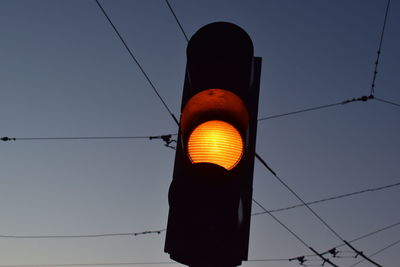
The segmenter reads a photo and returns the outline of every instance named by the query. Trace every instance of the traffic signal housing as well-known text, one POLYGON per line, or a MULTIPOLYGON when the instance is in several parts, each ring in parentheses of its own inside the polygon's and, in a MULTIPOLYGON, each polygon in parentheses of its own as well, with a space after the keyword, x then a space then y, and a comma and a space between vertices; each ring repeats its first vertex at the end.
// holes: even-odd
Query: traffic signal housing
POLYGON ((173 260, 192 266, 239 266, 243 260, 247 260, 251 211, 252 191, 259 90, 261 67, 261 58, 253 57, 253 44, 247 33, 236 25, 225 22, 216 22, 203 27, 194 34, 187 45, 187 63, 182 101, 180 122, 173 177, 169 191, 169 213, 165 246, 165 250, 173 260))

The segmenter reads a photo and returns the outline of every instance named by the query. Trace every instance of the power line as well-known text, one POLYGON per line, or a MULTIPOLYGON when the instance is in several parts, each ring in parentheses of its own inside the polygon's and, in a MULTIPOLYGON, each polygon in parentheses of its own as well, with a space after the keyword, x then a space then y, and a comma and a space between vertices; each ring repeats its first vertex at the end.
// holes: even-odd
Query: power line
MULTIPOLYGON (((340 251, 336 249, 346 246, 346 242, 342 244, 328 250, 325 252, 321 253, 321 255, 331 255, 335 258, 353 258, 356 256, 338 256, 338 254, 343 253, 351 253, 355 255, 353 251, 340 251)), ((400 225, 400 222, 396 222, 396 223, 386 226, 363 235, 349 241, 348 242, 348 243, 352 243, 371 236, 386 230, 388 230, 392 228, 400 225)), ((293 260, 297 260, 301 263, 303 262, 310 261, 306 258, 311 257, 315 257, 315 255, 302 255, 302 256, 290 259, 293 260)))
POLYGON ((374 261, 369 257, 368 257, 361 251, 359 251, 355 248, 348 242, 345 239, 344 242, 348 247, 350 247, 356 254, 355 258, 356 257, 359 255, 365 259, 363 260, 366 260, 373 264, 377 266, 381 267, 383 266, 379 264, 374 261))
MULTIPOLYGON (((256 158, 268 169, 281 184, 285 187, 300 201, 301 201, 304 206, 308 209, 309 209, 312 214, 328 229, 339 239, 343 242, 346 242, 321 216, 320 216, 309 206, 307 204, 294 190, 290 188, 288 184, 283 181, 268 165, 256 152, 255 154, 256 158)), ((324 259, 323 255, 315 252, 310 246, 311 251, 312 250, 323 259, 324 259)), ((380 266, 381 265, 375 263, 372 261, 370 262, 376 264, 376 266, 380 266)))
POLYGON ((5 141, 31 141, 58 140, 103 140, 124 139, 148 139, 152 140, 153 139, 167 137, 171 137, 178 134, 167 134, 169 135, 151 136, 85 136, 63 137, 4 137, 0 138, 0 140, 5 141))
MULTIPOLYGON (((351 240, 347 242, 352 243, 368 237, 376 234, 383 231, 390 229, 399 225, 400 225, 400 222, 398 222, 393 224, 392 224, 388 226, 384 227, 369 233, 361 236, 352 240, 351 240)), ((337 248, 344 246, 345 244, 341 245, 336 247, 337 248)))
POLYGON ((186 34, 182 26, 175 13, 168 0, 165 0, 167 5, 168 5, 168 7, 175 19, 175 20, 177 23, 179 27, 187 42, 189 42, 189 39, 186 34))
MULTIPOLYGON (((399 182, 387 185, 373 188, 370 188, 358 191, 353 192, 325 198, 313 201, 307 202, 305 203, 308 205, 312 205, 328 201, 344 198, 348 197, 365 193, 374 192, 395 187, 400 186, 400 182, 399 182)), ((293 209, 305 206, 304 204, 299 204, 290 206, 287 207, 270 210, 268 211, 273 213, 275 212, 279 212, 293 209)), ((252 216, 264 214, 267 212, 257 212, 259 213, 253 213, 252 216)))
POLYGON ((400 107, 400 104, 390 101, 380 98, 375 97, 374 99, 381 102, 393 105, 400 107))
POLYGON ((314 107, 302 109, 294 111, 281 114, 268 116, 264 117, 258 119, 258 121, 273 119, 281 117, 293 115, 306 112, 318 110, 346 104, 356 102, 365 102, 369 100, 375 98, 373 97, 375 96, 372 95, 368 96, 363 96, 356 98, 349 99, 342 101, 330 104, 322 105, 314 107))
MULTIPOLYGON (((162 261, 158 262, 154 261, 155 262, 113 262, 107 263, 103 262, 95 263, 66 263, 44 264, 4 264, 0 265, 0 267, 71 267, 78 266, 76 267, 83 266, 121 266, 144 265, 161 265, 180 264, 174 261, 162 261)), ((288 261, 288 259, 278 258, 280 259, 250 259, 245 262, 269 262, 288 261)))
POLYGON ((262 205, 254 199, 253 200, 254 204, 255 203, 269 215, 284 228, 290 233, 300 242, 309 249, 315 254, 319 257, 325 262, 333 266, 338 266, 330 261, 330 260, 323 257, 323 254, 319 253, 314 249, 310 246, 301 238, 295 233, 287 226, 274 215, 270 212, 262 205))
POLYGON ((322 222, 335 236, 341 240, 343 240, 343 239, 328 223, 324 220, 311 208, 308 205, 292 188, 277 175, 259 155, 257 152, 255 155, 258 160, 272 173, 277 180, 295 196, 306 208, 310 210, 310 212, 322 222))
POLYGON ((163 99, 154 85, 145 71, 128 46, 124 39, 119 32, 102 6, 99 2, 98 0, 95 0, 98 6, 101 10, 103 14, 106 18, 121 41, 130 55, 131 57, 139 68, 151 87, 158 97, 159 99, 162 103, 165 108, 172 117, 178 126, 180 124, 179 123, 177 119, 170 109, 169 108, 166 103, 163 99))
POLYGON ((388 0, 387 3, 385 14, 384 18, 383 25, 381 32, 380 40, 379 45, 377 52, 377 58, 376 58, 374 71, 371 85, 371 89, 370 93, 371 95, 374 94, 375 84, 379 62, 384 35, 385 31, 388 13, 390 4, 390 0, 388 0))
POLYGON ((104 263, 75 263, 55 264, 22 264, 4 265, 0 265, 0 267, 63 267, 84 266, 122 266, 143 265, 159 265, 174 264, 178 264, 177 262, 167 261, 165 262, 124 262, 104 263))
POLYGON ((0 235, 0 238, 24 239, 45 239, 64 238, 93 238, 106 237, 127 236, 135 236, 151 234, 160 234, 165 231, 167 230, 165 229, 161 229, 159 230, 152 230, 139 232, 135 232, 113 233, 94 234, 72 235, 0 235))
MULTIPOLYGON (((383 248, 368 256, 370 258, 371 258, 390 248, 398 244, 400 244, 400 240, 396 241, 383 248)), ((355 266, 364 261, 366 260, 364 259, 361 260, 350 266, 351 267, 355 266)))

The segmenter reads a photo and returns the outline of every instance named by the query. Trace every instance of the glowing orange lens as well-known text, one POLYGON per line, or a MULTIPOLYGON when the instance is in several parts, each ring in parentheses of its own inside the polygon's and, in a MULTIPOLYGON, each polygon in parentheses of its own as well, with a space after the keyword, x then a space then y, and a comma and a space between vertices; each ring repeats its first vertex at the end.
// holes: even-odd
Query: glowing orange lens
POLYGON ((203 123, 196 127, 191 134, 188 141, 188 151, 189 157, 193 163, 212 163, 223 167, 228 170, 231 170, 241 159, 243 152, 243 142, 240 134, 237 129, 230 124, 223 121, 216 120, 212 120, 203 123))

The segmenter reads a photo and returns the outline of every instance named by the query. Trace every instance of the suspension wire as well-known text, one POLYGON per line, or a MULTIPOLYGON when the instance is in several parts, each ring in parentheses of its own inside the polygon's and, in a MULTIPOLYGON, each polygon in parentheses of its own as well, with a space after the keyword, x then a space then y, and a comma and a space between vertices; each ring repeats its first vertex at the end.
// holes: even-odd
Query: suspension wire
POLYGON ((293 115, 306 112, 318 110, 336 106, 343 105, 350 103, 357 102, 365 102, 371 99, 375 99, 373 95, 368 95, 370 96, 365 96, 357 97, 334 103, 308 108, 303 109, 285 113, 281 114, 268 116, 264 117, 258 119, 258 121, 273 119, 286 116, 293 115))
POLYGON ((270 212, 262 205, 254 199, 252 199, 254 203, 255 203, 269 215, 277 222, 283 227, 290 233, 300 242, 309 249, 316 255, 322 259, 325 264, 325 262, 333 266, 338 266, 330 261, 330 260, 324 257, 323 256, 321 253, 319 253, 314 249, 310 246, 301 238, 295 233, 287 226, 274 215, 270 212))
MULTIPOLYGON (((398 244, 400 244, 400 240, 396 241, 383 248, 368 256, 370 258, 371 258, 390 248, 398 244)), ((361 260, 350 266, 348 267, 353 267, 366 260, 364 259, 361 260)))
POLYGON ((306 208, 310 210, 310 212, 320 220, 336 237, 342 241, 343 241, 343 239, 332 227, 315 212, 295 191, 274 172, 270 170, 272 170, 264 160, 260 157, 258 153, 255 153, 256 158, 272 173, 277 180, 295 196, 306 208))
POLYGON ((260 121, 267 120, 282 117, 297 114, 305 112, 312 111, 316 110, 323 109, 340 105, 343 105, 343 102, 339 102, 331 104, 330 104, 318 106, 310 108, 308 108, 291 112, 289 112, 281 114, 268 116, 260 118, 257 120, 260 121))
POLYGON ((52 140, 103 140, 124 139, 151 139, 149 140, 156 139, 164 139, 168 137, 170 138, 178 134, 166 134, 168 135, 152 136, 85 136, 63 137, 1 137, 0 140, 5 141, 3 142, 10 141, 33 141, 52 140))
POLYGON ((381 102, 393 105, 400 107, 400 104, 390 101, 380 98, 376 97, 374 99, 381 102))
MULTIPOLYGON (((334 258, 353 258, 356 256, 338 256, 339 253, 350 253, 354 255, 354 251, 353 250, 349 251, 342 251, 336 250, 344 246, 346 246, 346 243, 342 243, 344 244, 339 245, 328 250, 322 253, 321 254, 321 255, 325 255, 329 254, 333 255, 334 258)), ((352 240, 348 241, 348 243, 352 243, 371 236, 386 230, 390 229, 399 225, 400 225, 400 221, 396 223, 392 224, 379 229, 363 235, 352 240)), ((301 262, 306 260, 306 257, 315 257, 315 255, 304 255, 299 257, 293 258, 290 260, 299 260, 301 264, 301 262)))
MULTIPOLYGON (((174 261, 162 261, 158 262, 154 261, 155 262, 111 262, 107 263, 103 262, 95 263, 66 263, 62 264, 58 263, 52 264, 1 264, 0 267, 71 267, 78 266, 76 267, 83 266, 121 266, 144 265, 161 265, 180 264, 174 261)), ((250 259, 245 262, 271 262, 288 261, 288 259, 279 258, 277 259, 250 259)))
POLYGON ((143 68, 132 52, 123 38, 115 26, 98 0, 95 0, 98 6, 101 10, 103 14, 106 18, 121 41, 130 55, 131 57, 139 68, 151 87, 156 94, 163 105, 168 112, 176 123, 178 125, 180 124, 179 123, 177 119, 161 96, 156 88, 143 68))
MULTIPOLYGON (((320 203, 333 200, 344 198, 356 195, 365 193, 378 191, 391 188, 394 187, 400 186, 400 182, 374 188, 370 188, 345 194, 343 194, 331 197, 321 199, 313 201, 307 202, 306 203, 307 205, 311 205, 320 203)), ((273 213, 276 212, 280 212, 293 209, 296 208, 302 207, 305 205, 303 204, 299 204, 290 206, 287 207, 270 210, 268 211, 273 213)), ((254 216, 264 214, 267 212, 258 212, 251 214, 254 216)))
MULTIPOLYGON (((277 180, 293 194, 298 200, 302 202, 303 205, 308 209, 309 209, 312 214, 321 221, 322 224, 328 229, 339 239, 343 242, 346 242, 333 228, 306 203, 294 190, 289 187, 287 183, 286 183, 274 172, 272 170, 264 160, 256 153, 255 154, 256 158, 269 170, 270 170, 271 172, 277 180)), ((323 259, 323 254, 317 254, 317 255, 322 257, 323 259)), ((376 266, 380 266, 382 265, 376 264, 376 266)), ((372 260, 371 263, 373 263, 372 260)), ((314 251, 312 248, 311 249, 314 251)))
POLYGON ((143 265, 160 265, 175 264, 179 264, 176 262, 168 261, 164 262, 123 262, 103 263, 75 263, 55 264, 14 264, 0 265, 0 267, 65 267, 84 266, 122 266, 143 265))
MULTIPOLYGON (((347 242, 352 243, 368 237, 374 235, 378 233, 389 229, 397 226, 400 225, 400 222, 396 222, 398 223, 395 223, 380 229, 374 231, 359 237, 351 240, 347 242)), ((344 244, 336 247, 337 248, 344 246, 346 245, 344 244)))
POLYGON ((365 259, 363 260, 366 260, 373 264, 377 266, 381 267, 383 266, 379 264, 374 261, 368 257, 361 251, 359 251, 355 248, 348 242, 345 240, 344 239, 344 243, 349 247, 355 252, 356 252, 356 256, 354 257, 357 257, 359 255, 365 259))
POLYGON ((92 238, 105 237, 126 236, 135 236, 151 234, 160 234, 165 231, 167 230, 165 229, 162 229, 158 230, 153 230, 138 232, 113 233, 97 234, 74 235, 0 235, 0 238, 24 239, 51 239, 58 238, 56 239, 63 238, 92 238))
POLYGON ((175 19, 175 20, 177 23, 179 27, 187 42, 189 42, 189 39, 184 30, 173 9, 170 4, 168 0, 165 0, 167 5, 168 5, 168 7, 175 19))
POLYGON ((380 40, 379 45, 377 52, 377 56, 376 58, 374 71, 371 85, 371 89, 370 93, 371 95, 374 94, 376 77, 378 72, 377 73, 380 58, 382 45, 385 31, 388 13, 390 4, 390 0, 387 1, 387 2, 385 14, 384 18, 383 25, 381 32, 380 40))

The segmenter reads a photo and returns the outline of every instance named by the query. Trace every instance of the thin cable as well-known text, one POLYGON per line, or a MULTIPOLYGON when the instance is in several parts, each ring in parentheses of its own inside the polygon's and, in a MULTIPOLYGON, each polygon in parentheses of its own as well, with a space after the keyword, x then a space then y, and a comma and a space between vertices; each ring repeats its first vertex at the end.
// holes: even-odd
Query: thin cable
POLYGON ((390 101, 380 98, 375 97, 374 99, 381 102, 393 105, 400 107, 400 104, 390 101))
POLYGON ((260 121, 267 120, 282 117, 297 114, 305 112, 317 110, 331 107, 340 105, 344 104, 341 102, 336 102, 338 103, 329 104, 315 107, 309 108, 304 109, 286 113, 275 115, 268 116, 260 118, 257 120, 260 121))
MULTIPOLYGON (((121 266, 144 265, 159 265, 180 264, 174 261, 165 261, 163 262, 117 262, 103 263, 105 262, 99 263, 69 263, 61 264, 59 263, 51 264, 4 264, 0 265, 0 267, 62 267, 85 266, 121 266)), ((288 261, 288 259, 284 259, 280 258, 281 259, 250 259, 245 262, 269 262, 288 261)))
POLYGON ((165 229, 161 229, 159 230, 155 230, 139 232, 135 232, 115 233, 91 234, 77 235, 0 235, 0 238, 24 239, 39 239, 70 238, 93 238, 106 237, 127 236, 134 236, 150 234, 160 234, 165 231, 167 230, 165 229))
POLYGON ((379 46, 377 52, 377 58, 376 58, 374 71, 371 85, 371 89, 370 93, 371 95, 374 94, 375 84, 379 62, 384 35, 385 31, 388 13, 390 4, 390 0, 388 0, 387 3, 384 19, 383 26, 381 32, 380 41, 379 46))
POLYGON ((274 215, 271 213, 264 207, 258 202, 254 199, 252 199, 254 203, 255 203, 262 209, 267 213, 277 222, 283 227, 290 233, 300 242, 314 253, 319 257, 320 257, 326 262, 333 266, 337 266, 328 259, 324 258, 322 254, 319 253, 314 249, 310 246, 301 238, 288 227, 274 215))
MULTIPOLYGON (((400 225, 400 222, 399 222, 392 224, 383 228, 379 229, 364 235, 349 241, 347 242, 352 243, 368 237, 376 234, 383 231, 390 229, 399 225, 400 225)), ((346 245, 344 244, 336 247, 337 248, 344 246, 346 245)))
MULTIPOLYGON (((400 221, 395 223, 376 230, 363 235, 349 241, 348 242, 348 243, 352 243, 371 236, 386 230, 388 230, 392 228, 400 225, 400 221)), ((320 254, 323 255, 332 254, 332 251, 336 251, 338 252, 335 254, 342 253, 349 253, 354 254, 354 251, 337 251, 338 248, 345 246, 346 246, 346 242, 342 244, 337 246, 326 251, 320 254)), ((292 260, 297 259, 304 259, 307 257, 315 257, 315 255, 303 255, 303 256, 295 258, 292 258, 292 260)), ((349 257, 354 258, 354 256, 335 256, 335 258, 347 258, 349 257)))
POLYGON ((363 252, 358 250, 354 247, 348 242, 344 240, 345 244, 353 250, 356 254, 356 256, 355 257, 359 255, 365 259, 363 260, 366 260, 375 265, 375 266, 382 267, 383 267, 383 266, 379 264, 374 261, 369 257, 364 254, 363 252))
MULTIPOLYGON (((374 192, 395 187, 400 186, 400 182, 374 188, 370 188, 345 194, 343 194, 331 197, 321 199, 313 201, 307 202, 305 203, 308 205, 312 205, 328 201, 344 198, 365 193, 374 192)), ((289 210, 305 206, 304 204, 299 204, 290 206, 287 207, 270 210, 268 211, 273 213, 276 212, 280 212, 289 210)), ((258 215, 265 214, 265 212, 259 212, 258 213, 254 213, 251 215, 255 216, 258 215)))
POLYGON ((168 0, 165 0, 169 8, 169 9, 174 17, 179 27, 187 42, 189 42, 189 39, 186 34, 182 26, 175 13, 168 0))
POLYGON ((167 137, 172 138, 170 137, 174 136, 178 134, 166 134, 168 135, 150 136, 86 136, 64 137, 4 137, 0 138, 0 140, 5 141, 32 141, 53 140, 104 140, 123 139, 151 139, 149 140, 156 139, 162 139, 167 137))
MULTIPOLYGON (((272 173, 276 179, 294 195, 306 208, 310 210, 310 212, 322 222, 336 237, 342 241, 344 240, 331 226, 310 207, 307 204, 293 189, 279 177, 276 173, 272 171, 272 173)), ((255 153, 256 158, 269 170, 271 171, 271 169, 268 165, 258 154, 259 153, 255 153)))
MULTIPOLYGON (((370 258, 371 258, 390 248, 398 244, 400 244, 400 240, 396 241, 383 248, 368 256, 370 258)), ((352 267, 355 266, 364 261, 366 260, 364 259, 361 260, 350 266, 348 267, 352 267)))
POLYGON ((176 262, 169 261, 167 262, 124 262, 104 263, 76 263, 56 264, 24 264, 4 265, 0 265, 0 267, 62 267, 83 266, 122 266, 143 265, 158 265, 175 264, 179 264, 176 262))
POLYGON ((318 110, 336 106, 343 105, 350 103, 357 102, 362 101, 360 102, 365 102, 369 100, 374 98, 373 94, 368 96, 363 96, 356 98, 348 99, 344 101, 334 103, 330 104, 324 105, 308 108, 303 109, 291 112, 275 115, 259 118, 258 121, 260 121, 272 119, 286 116, 293 115, 306 112, 318 110))
POLYGON ((153 90, 154 91, 165 108, 172 117, 178 126, 180 124, 179 123, 177 119, 165 102, 152 82, 147 74, 142 67, 121 35, 102 6, 99 2, 98 0, 95 0, 98 6, 101 10, 103 14, 106 18, 123 44, 130 55, 131 57, 139 68, 153 90))

